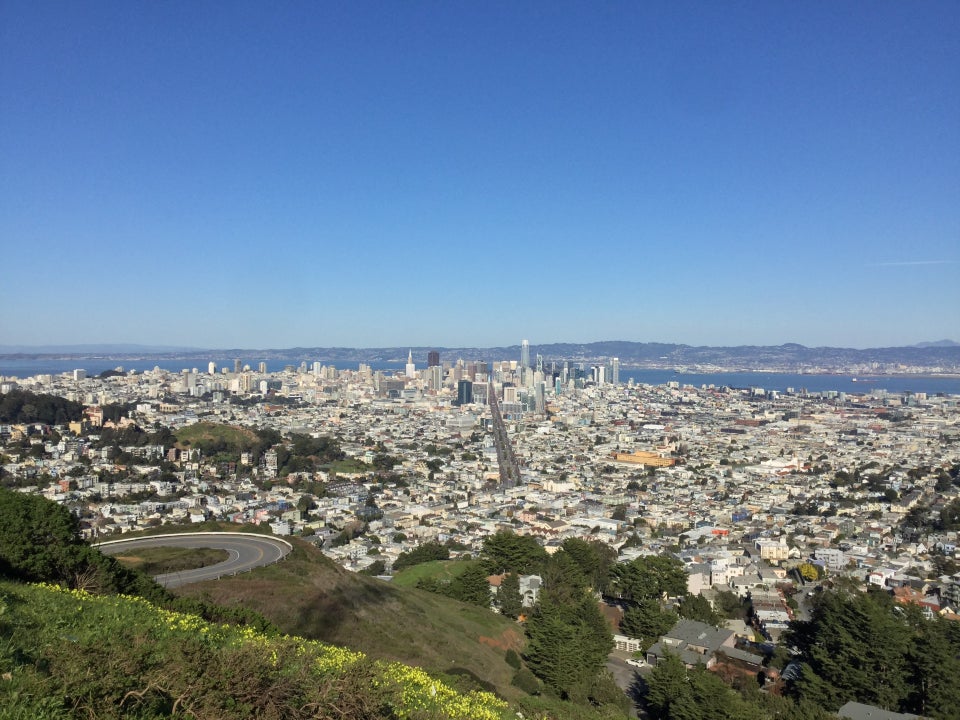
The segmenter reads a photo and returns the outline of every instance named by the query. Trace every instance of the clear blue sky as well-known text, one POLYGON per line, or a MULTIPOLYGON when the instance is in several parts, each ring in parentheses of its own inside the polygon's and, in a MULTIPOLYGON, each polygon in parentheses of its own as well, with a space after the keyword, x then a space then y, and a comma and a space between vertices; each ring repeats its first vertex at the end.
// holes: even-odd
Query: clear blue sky
POLYGON ((619 339, 717 345, 798 343, 867 347, 960 337, 960 2, 941 2, 311 2, 6 2, 0 3, 0 345, 118 342, 215 347, 490 345, 619 339))

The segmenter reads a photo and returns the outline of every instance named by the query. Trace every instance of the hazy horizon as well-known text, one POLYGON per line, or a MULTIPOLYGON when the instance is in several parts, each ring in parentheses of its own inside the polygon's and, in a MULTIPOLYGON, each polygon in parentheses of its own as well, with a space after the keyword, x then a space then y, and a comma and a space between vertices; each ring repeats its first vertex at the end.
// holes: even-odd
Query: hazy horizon
MULTIPOLYGON (((520 347, 520 341, 512 342, 489 345, 470 344, 466 345, 430 344, 422 345, 376 345, 362 346, 299 344, 284 347, 249 344, 227 347, 171 346, 147 345, 128 343, 76 344, 56 344, 37 346, 0 344, 0 354, 72 354, 114 352, 118 354, 157 354, 211 352, 234 350, 259 351, 284 351, 302 348, 357 350, 402 349, 407 348, 417 350, 475 348, 479 349, 520 347)), ((530 347, 560 345, 590 345, 602 343, 624 343, 670 345, 686 345, 690 347, 727 347, 732 348, 750 346, 729 344, 713 345, 665 342, 654 340, 636 340, 609 339, 594 341, 577 341, 571 340, 532 342, 530 347)), ((946 338, 935 341, 922 341, 905 345, 868 347, 856 347, 848 345, 832 346, 809 346, 789 341, 767 345, 762 347, 778 347, 794 345, 802 345, 811 349, 828 348, 863 350, 897 347, 911 348, 922 347, 960 347, 960 343, 946 338)))

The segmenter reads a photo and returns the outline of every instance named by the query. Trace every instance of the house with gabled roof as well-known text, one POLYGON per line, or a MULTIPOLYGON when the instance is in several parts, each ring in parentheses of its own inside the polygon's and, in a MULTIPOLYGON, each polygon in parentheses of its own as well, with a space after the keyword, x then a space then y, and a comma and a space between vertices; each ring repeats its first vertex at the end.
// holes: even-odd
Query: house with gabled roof
POLYGON ((736 636, 733 631, 723 628, 717 628, 702 622, 686 619, 680 619, 669 632, 647 650, 647 662, 653 667, 668 653, 678 656, 687 667, 693 667, 701 663, 708 668, 716 663, 716 652, 722 649, 729 650, 735 647, 736 636))

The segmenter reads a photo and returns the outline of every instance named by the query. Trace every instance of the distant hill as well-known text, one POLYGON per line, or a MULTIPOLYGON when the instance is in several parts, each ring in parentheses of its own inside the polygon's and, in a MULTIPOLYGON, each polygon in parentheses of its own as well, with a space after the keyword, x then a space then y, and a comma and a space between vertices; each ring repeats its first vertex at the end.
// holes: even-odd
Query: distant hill
MULTIPOLYGON (((612 340, 589 343, 554 343, 531 345, 531 357, 541 354, 546 362, 565 361, 588 364, 617 357, 623 366, 654 368, 673 368, 696 365, 749 370, 831 368, 870 363, 902 365, 960 371, 960 344, 949 340, 926 342, 911 346, 863 349, 828 347, 808 347, 793 343, 774 346, 739 346, 719 347, 612 340)), ((71 353, 43 353, 34 348, 32 353, 16 353, 19 359, 42 359, 48 356, 75 359, 94 357, 115 359, 119 362, 132 359, 182 360, 198 364, 209 362, 232 362, 235 358, 263 360, 291 364, 318 361, 344 366, 359 363, 404 364, 411 349, 417 366, 425 366, 427 353, 432 350, 438 350, 443 362, 453 362, 458 359, 489 361, 520 359, 520 345, 496 347, 443 347, 439 346, 358 348, 328 347, 299 347, 283 349, 161 349, 142 346, 135 352, 104 353, 102 348, 132 346, 97 346, 98 352, 80 350, 83 346, 74 346, 71 353)), ((12 346, 0 346, 0 357, 11 352, 12 346)))
POLYGON ((940 347, 951 348, 960 347, 960 343, 955 342, 951 340, 945 339, 937 341, 917 343, 914 347, 921 348, 942 348, 940 347))
MULTIPOLYGON (((869 363, 893 364, 960 369, 960 345, 925 347, 916 346, 862 349, 823 347, 812 348, 792 343, 774 346, 699 347, 681 344, 632 342, 628 341, 603 341, 590 343, 555 343, 531 345, 531 358, 540 353, 546 361, 595 362, 617 357, 624 366, 673 368, 681 366, 712 365, 720 367, 750 369, 830 367, 869 363)), ((438 350, 442 361, 452 362, 458 359, 493 361, 520 358, 520 345, 498 347, 479 347, 327 348, 323 347, 255 350, 231 349, 196 355, 195 360, 254 357, 290 363, 317 360, 330 363, 350 364, 364 362, 404 364, 410 349, 418 366, 424 365, 429 350, 438 350)))
POLYGON ((185 346, 161 346, 130 344, 76 344, 74 345, 53 345, 37 346, 15 345, 0 345, 0 354, 9 355, 92 355, 107 356, 133 354, 158 354, 180 352, 197 352, 200 348, 185 346))

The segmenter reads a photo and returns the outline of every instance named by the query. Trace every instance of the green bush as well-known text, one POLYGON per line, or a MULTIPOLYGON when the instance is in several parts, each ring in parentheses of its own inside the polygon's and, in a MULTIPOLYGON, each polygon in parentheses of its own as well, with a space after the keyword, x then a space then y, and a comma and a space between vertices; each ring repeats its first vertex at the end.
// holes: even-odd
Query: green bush
POLYGON ((540 693, 542 688, 541 683, 531 671, 525 668, 521 668, 514 676, 512 680, 513 685, 529 695, 536 695, 540 693))

